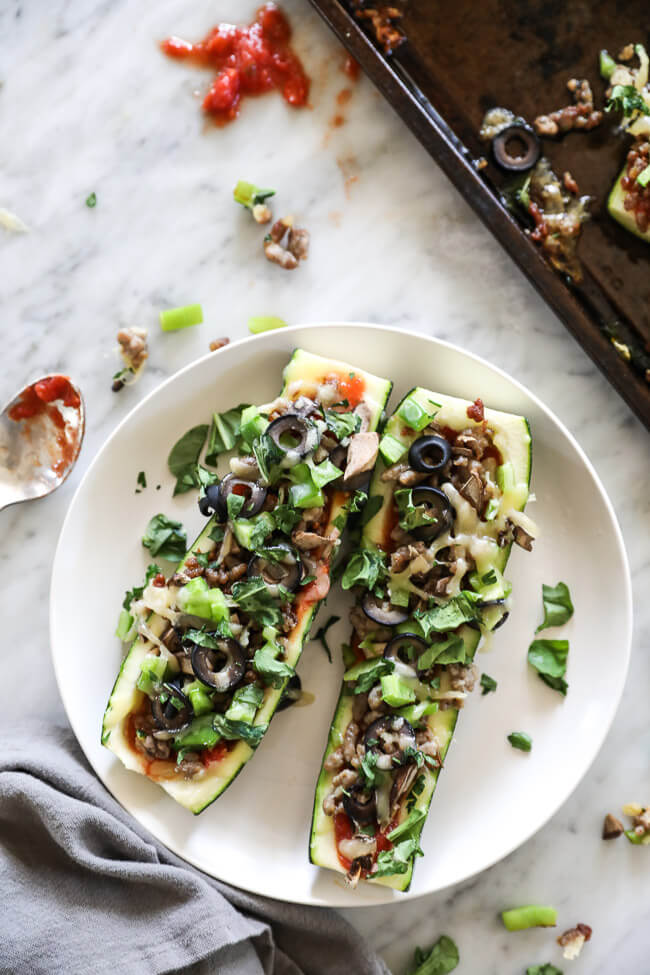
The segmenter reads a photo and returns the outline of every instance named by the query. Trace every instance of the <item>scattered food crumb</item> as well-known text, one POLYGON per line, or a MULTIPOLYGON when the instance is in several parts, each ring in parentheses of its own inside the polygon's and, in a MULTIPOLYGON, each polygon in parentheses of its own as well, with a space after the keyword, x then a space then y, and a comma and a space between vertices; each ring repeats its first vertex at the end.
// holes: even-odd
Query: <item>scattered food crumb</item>
POLYGON ((632 59, 635 52, 635 45, 631 43, 626 45, 622 48, 618 54, 618 60, 623 61, 628 61, 632 59))
POLYGON ((488 163, 487 159, 481 155, 475 162, 476 170, 481 171, 487 167, 488 163))
POLYGON ((211 341, 209 345, 210 351, 215 352, 229 344, 230 340, 228 337, 221 337, 221 338, 211 341))
POLYGON ((137 483, 138 487, 142 489, 146 489, 147 487, 146 475, 144 471, 140 471, 137 476, 137 483))
POLYGON ((346 157, 338 157, 336 161, 343 177, 345 194, 349 198, 352 185, 358 181, 359 177, 359 167, 358 162, 355 156, 350 156, 346 157))
POLYGON ((566 189, 573 194, 578 195, 579 193, 579 188, 577 183, 569 171, 565 171, 563 174, 563 183, 566 189))
POLYGON ((574 960, 579 956, 585 943, 591 939, 592 931, 591 926, 580 923, 574 928, 568 930, 557 938, 557 942, 563 949, 563 957, 568 960, 574 960))
POLYGON ((361 68, 359 64, 351 55, 347 55, 343 67, 344 72, 351 80, 356 81, 359 77, 361 68))
POLYGON ((602 838, 606 840, 613 839, 623 834, 624 830, 623 824, 615 817, 611 814, 608 813, 605 818, 603 826, 602 838))
POLYGON ((0 225, 9 232, 14 233, 25 233, 29 231, 29 227, 15 214, 4 208, 0 208, 0 225))
POLYGON ((161 488, 161 484, 157 484, 156 486, 156 490, 160 490, 161 488))
POLYGON ((278 220, 274 223, 269 233, 264 239, 264 251, 268 260, 286 269, 295 269, 298 265, 299 261, 307 259, 309 249, 310 235, 306 229, 294 228, 292 217, 286 217, 278 220), (287 231, 286 248, 283 243, 287 231))
POLYGON ((266 201, 275 194, 275 190, 267 188, 261 188, 247 181, 239 181, 234 188, 233 195, 235 201, 246 208, 251 212, 256 223, 263 224, 270 222, 272 218, 272 212, 266 201))
POLYGON ((642 806, 636 803, 626 804, 623 808, 623 813, 631 818, 633 822, 632 829, 625 830, 626 837, 635 845, 646 845, 650 844, 650 809, 642 806))
POLYGON ((397 7, 385 4, 377 7, 364 7, 365 0, 351 0, 350 4, 357 19, 368 22, 374 34, 375 39, 386 55, 390 54, 406 40, 405 36, 402 30, 397 26, 397 22, 402 18, 403 14, 397 7))
POLYGON ((148 356, 147 339, 147 330, 133 327, 119 330, 117 337, 125 367, 113 376, 112 390, 117 393, 126 385, 134 383, 139 377, 148 356))
POLYGON ((88 208, 95 208, 97 201, 97 197, 95 192, 92 192, 86 199, 85 203, 88 208))
POLYGON ((621 358, 629 362, 631 359, 631 353, 630 349, 628 345, 618 340, 614 337, 611 337, 610 341, 621 358))
POLYGON ((541 136, 551 137, 562 135, 571 130, 589 131, 601 123, 603 116, 602 111, 594 109, 592 89, 587 79, 580 79, 572 78, 567 83, 567 87, 573 96, 574 104, 566 106, 547 115, 541 115, 536 118, 533 123, 536 133, 541 136))
POLYGON ((352 90, 348 88, 343 88, 337 95, 336 101, 338 105, 343 106, 349 102, 352 96, 352 90))

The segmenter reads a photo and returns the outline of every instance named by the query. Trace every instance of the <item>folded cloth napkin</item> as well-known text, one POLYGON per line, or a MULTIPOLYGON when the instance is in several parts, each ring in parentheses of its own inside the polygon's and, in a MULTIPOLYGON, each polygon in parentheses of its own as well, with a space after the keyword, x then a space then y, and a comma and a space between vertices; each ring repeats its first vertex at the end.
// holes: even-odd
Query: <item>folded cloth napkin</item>
POLYGON ((195 975, 329 975, 391 975, 348 923, 332 910, 293 905, 245 893, 202 874, 164 848, 119 806, 93 775, 69 728, 28 721, 0 730, 0 974, 154 975, 174 972, 195 975))

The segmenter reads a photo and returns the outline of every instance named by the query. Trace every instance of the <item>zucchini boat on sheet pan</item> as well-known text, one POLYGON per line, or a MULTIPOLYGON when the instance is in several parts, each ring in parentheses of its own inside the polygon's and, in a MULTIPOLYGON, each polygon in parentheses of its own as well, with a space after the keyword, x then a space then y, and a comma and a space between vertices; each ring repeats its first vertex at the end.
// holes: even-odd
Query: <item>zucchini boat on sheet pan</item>
POLYGON ((102 741, 129 769, 149 776, 184 807, 198 814, 227 788, 258 747, 299 660, 315 611, 330 589, 329 569, 358 486, 375 464, 379 439, 376 430, 392 384, 352 366, 297 350, 285 369, 282 393, 272 404, 244 409, 241 418, 241 437, 246 454, 230 459, 231 473, 207 489, 199 504, 203 513, 212 516, 170 580, 160 574, 147 583, 135 610, 140 612, 139 632, 122 664, 104 716, 102 741))
POLYGON ((503 575, 513 541, 529 551, 536 528, 523 512, 528 496, 531 462, 531 436, 525 418, 484 408, 480 400, 471 403, 416 387, 403 400, 386 425, 371 486, 360 548, 348 559, 341 583, 359 594, 351 615, 353 629, 350 647, 344 647, 345 673, 316 790, 310 847, 311 862, 345 873, 350 884, 364 879, 405 890, 410 886, 415 856, 421 855, 419 840, 439 774, 452 737, 459 709, 477 679, 472 660, 482 637, 505 622, 511 587, 503 575))

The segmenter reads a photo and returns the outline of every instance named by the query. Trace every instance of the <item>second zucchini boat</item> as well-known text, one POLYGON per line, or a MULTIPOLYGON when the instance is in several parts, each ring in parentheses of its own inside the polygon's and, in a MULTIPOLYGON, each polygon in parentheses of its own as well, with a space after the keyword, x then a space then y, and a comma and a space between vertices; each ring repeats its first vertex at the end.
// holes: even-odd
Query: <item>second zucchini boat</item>
POLYGON ((178 802, 196 814, 217 798, 243 768, 260 742, 299 660, 316 608, 328 593, 330 560, 339 543, 356 490, 375 464, 379 439, 376 432, 392 383, 344 363, 297 350, 286 368, 281 396, 266 406, 246 408, 241 415, 240 438, 244 454, 230 459, 231 473, 209 486, 198 504, 205 516, 214 513, 173 576, 155 575, 129 609, 136 636, 121 667, 104 716, 102 741, 128 768, 152 778, 178 802))
POLYGON ((511 587, 503 575, 513 541, 530 551, 536 528, 523 512, 528 496, 531 462, 531 438, 526 418, 484 408, 480 399, 472 403, 416 387, 402 401, 386 426, 372 483, 360 547, 347 561, 341 584, 358 592, 351 614, 353 629, 351 645, 343 648, 346 670, 316 790, 310 849, 312 863, 345 873, 351 885, 363 879, 405 890, 409 887, 420 836, 459 712, 477 677, 472 661, 481 638, 506 620, 511 587))

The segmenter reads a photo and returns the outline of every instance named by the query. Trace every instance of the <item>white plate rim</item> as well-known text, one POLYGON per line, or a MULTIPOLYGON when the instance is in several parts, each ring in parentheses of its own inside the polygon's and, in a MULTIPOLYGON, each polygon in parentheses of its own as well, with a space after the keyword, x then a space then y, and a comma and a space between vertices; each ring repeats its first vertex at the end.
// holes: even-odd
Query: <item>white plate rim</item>
MULTIPOLYGON (((296 896, 285 899, 291 903, 344 908, 368 907, 405 902, 447 889, 478 875, 500 862, 538 833, 563 806, 587 774, 601 749, 618 711, 629 669, 633 629, 632 585, 629 562, 621 530, 612 504, 596 470, 574 436, 550 408, 521 382, 488 360, 453 343, 416 330, 369 322, 327 321, 296 324, 282 328, 282 335, 313 329, 350 328, 387 332, 396 337, 404 335, 447 349, 475 362, 506 380, 534 402, 537 408, 559 427, 591 477, 608 514, 616 546, 625 571, 621 583, 625 606, 622 615, 625 626, 624 638, 621 642, 624 649, 624 663, 619 672, 619 681, 613 696, 616 702, 607 721, 603 722, 600 735, 593 738, 593 746, 580 774, 557 798, 545 817, 528 833, 473 870, 468 870, 452 882, 427 890, 401 892, 397 894, 389 888, 385 888, 385 898, 369 900, 362 898, 333 897, 325 901, 314 897, 296 896)), ((100 456, 146 403, 180 377, 214 356, 215 352, 209 352, 176 371, 137 402, 101 445, 85 471, 70 502, 59 533, 52 566, 49 593, 50 652, 57 685, 66 715, 79 746, 94 772, 112 797, 137 821, 137 817, 127 809, 104 782, 75 727, 58 664, 54 638, 53 588, 58 563, 63 557, 61 553, 64 534, 85 484, 100 456)), ((230 343, 225 350, 255 342, 273 344, 275 330, 257 335, 246 336, 230 343)), ((206 872, 201 863, 180 853, 171 845, 158 840, 175 854, 202 872, 206 872)), ((245 891, 279 901, 286 900, 269 893, 264 889, 246 886, 245 891)), ((142 823, 139 828, 148 829, 142 823)))

